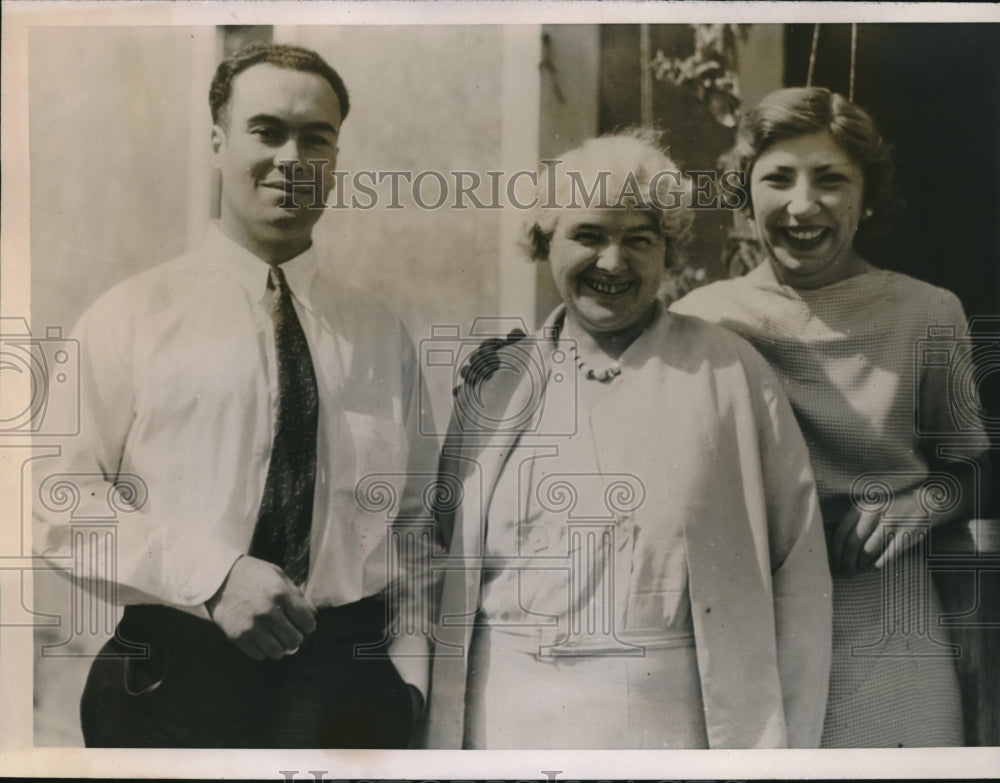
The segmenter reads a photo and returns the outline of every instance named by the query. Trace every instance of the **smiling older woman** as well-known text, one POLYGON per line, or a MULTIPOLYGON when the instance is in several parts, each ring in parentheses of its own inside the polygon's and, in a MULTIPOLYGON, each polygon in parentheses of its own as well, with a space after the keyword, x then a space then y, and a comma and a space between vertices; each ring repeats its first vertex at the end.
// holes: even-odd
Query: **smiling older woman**
POLYGON ((816 746, 826 699, 830 646, 830 586, 816 494, 805 445, 781 389, 763 360, 741 339, 718 327, 666 313, 657 296, 666 265, 675 259, 690 225, 686 183, 651 138, 619 135, 592 140, 565 155, 560 168, 541 179, 540 208, 528 223, 526 241, 533 258, 548 261, 563 302, 536 334, 501 346, 457 393, 451 432, 444 448, 441 476, 464 487, 437 519, 451 547, 441 600, 428 720, 428 746, 443 748, 711 748, 816 746))
POLYGON ((986 449, 980 422, 952 420, 960 405, 941 367, 917 367, 915 350, 935 332, 949 335, 936 346, 959 368, 969 359, 965 315, 955 295, 904 275, 870 266, 858 252, 854 237, 886 209, 888 156, 870 115, 838 94, 819 88, 793 88, 772 93, 744 118, 735 148, 750 179, 750 210, 767 261, 746 276, 693 291, 671 309, 727 326, 751 341, 777 372, 810 445, 834 573, 834 649, 828 713, 822 743, 824 747, 887 747, 960 745, 963 741, 958 685, 945 630, 934 622, 942 610, 919 549, 901 550, 921 537, 912 520, 938 525, 972 515, 976 499, 973 468, 977 441, 986 449), (945 435, 959 430, 966 454, 952 457, 938 448, 945 435), (871 503, 862 487, 870 480, 887 502, 871 503), (924 496, 929 488, 944 495, 929 504, 924 496), (920 437, 921 427, 938 437, 920 437))

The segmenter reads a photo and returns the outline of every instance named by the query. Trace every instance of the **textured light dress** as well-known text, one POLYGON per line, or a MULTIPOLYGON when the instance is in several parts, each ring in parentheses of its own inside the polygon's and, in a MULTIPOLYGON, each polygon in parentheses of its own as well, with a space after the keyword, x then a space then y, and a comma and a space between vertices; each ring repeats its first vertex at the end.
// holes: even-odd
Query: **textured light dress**
MULTIPOLYGON (((875 494, 855 497, 855 502, 880 504, 884 496, 870 480, 881 482, 892 495, 915 488, 933 477, 926 455, 929 444, 916 431, 946 433, 970 424, 956 425, 950 414, 947 375, 940 366, 920 366, 918 348, 929 339, 929 328, 945 327, 940 348, 961 350, 967 320, 958 299, 949 292, 901 274, 869 267, 861 274, 813 291, 778 284, 770 264, 762 264, 744 277, 711 284, 675 303, 670 309, 724 325, 751 341, 780 377, 809 447, 828 536, 852 506, 852 491, 867 485, 875 494)), ((834 645, 829 698, 822 747, 887 747, 963 745, 962 714, 952 646, 937 622, 941 607, 918 546, 882 569, 850 576, 834 574, 834 645)))
POLYGON ((656 318, 619 358, 622 374, 607 384, 581 378, 570 355, 569 334, 551 341, 566 310, 561 306, 532 339, 498 349, 497 370, 485 381, 460 387, 438 475, 461 486, 453 505, 438 508, 435 520, 448 547, 434 632, 435 644, 425 743, 428 748, 578 747, 799 748, 819 745, 826 705, 832 631, 832 600, 819 505, 806 445, 776 377, 752 346, 727 330, 658 310, 656 318))
MULTIPOLYGON (((605 383, 577 374, 576 383, 550 383, 546 391, 546 409, 554 414, 579 404, 578 430, 554 446, 518 446, 500 473, 487 516, 486 553, 493 567, 484 568, 479 627, 474 634, 470 653, 465 746, 469 748, 708 748, 691 615, 683 525, 677 516, 661 512, 670 502, 670 482, 654 478, 640 445, 649 422, 636 411, 651 403, 640 378, 642 367, 629 364, 626 351, 623 374, 605 383), (606 501, 611 491, 625 501, 617 511, 606 501)), ((662 333, 655 327, 638 338, 634 348, 662 333)))

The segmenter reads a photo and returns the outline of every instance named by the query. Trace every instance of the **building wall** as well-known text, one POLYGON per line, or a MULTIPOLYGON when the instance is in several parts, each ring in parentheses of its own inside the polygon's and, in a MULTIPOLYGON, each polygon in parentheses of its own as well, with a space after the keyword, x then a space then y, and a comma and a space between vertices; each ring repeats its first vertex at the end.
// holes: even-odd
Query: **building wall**
MULTIPOLYGON (((351 95, 351 111, 342 128, 338 167, 348 172, 369 171, 441 172, 451 184, 455 170, 482 172, 501 168, 503 119, 501 101, 502 29, 498 27, 362 27, 309 27, 275 31, 276 39, 289 38, 322 54, 342 75, 351 95)), ((369 210, 333 210, 321 221, 319 239, 325 244, 328 258, 340 279, 376 294, 401 315, 417 341, 428 335, 432 323, 467 324, 473 317, 498 306, 498 268, 501 210, 467 209, 453 209, 453 198, 436 210, 423 209, 412 196, 410 187, 400 180, 399 210, 378 206, 369 210)), ((437 201, 437 178, 425 177, 420 199, 427 205, 437 201)), ((388 184, 378 192, 391 198, 388 184)))
MULTIPOLYGON (((214 44, 215 28, 146 27, 142 28, 96 27, 38 27, 31 31, 29 43, 29 95, 32 294, 32 315, 36 329, 58 324, 68 331, 86 308, 98 295, 120 280, 184 251, 188 240, 187 223, 192 186, 189 162, 191 135, 196 126, 208 133, 209 123, 192 112, 191 87, 197 63, 192 55, 199 43, 214 44)), ((200 104, 207 116, 207 81, 200 104)))

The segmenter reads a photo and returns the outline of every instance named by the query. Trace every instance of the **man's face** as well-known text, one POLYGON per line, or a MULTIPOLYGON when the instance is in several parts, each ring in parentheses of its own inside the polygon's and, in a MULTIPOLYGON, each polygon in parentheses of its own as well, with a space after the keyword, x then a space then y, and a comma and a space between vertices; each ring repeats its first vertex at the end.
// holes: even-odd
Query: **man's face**
POLYGON ((222 177, 220 226, 224 233, 269 263, 281 263, 308 248, 312 228, 322 215, 325 200, 333 184, 341 116, 338 98, 330 85, 317 74, 258 63, 235 76, 224 124, 212 127, 213 162, 222 177), (295 161, 285 166, 280 162, 295 161))

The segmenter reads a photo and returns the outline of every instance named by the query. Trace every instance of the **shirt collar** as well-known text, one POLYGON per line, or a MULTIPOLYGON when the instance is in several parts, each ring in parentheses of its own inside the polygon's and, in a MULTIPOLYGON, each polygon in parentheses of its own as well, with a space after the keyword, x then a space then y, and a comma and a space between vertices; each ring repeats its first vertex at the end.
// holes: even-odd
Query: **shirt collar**
MULTIPOLYGON (((270 265, 224 234, 214 220, 207 229, 204 245, 205 250, 223 272, 233 277, 245 288, 253 301, 263 301, 267 288, 270 265)), ((279 265, 289 288, 294 296, 306 306, 310 307, 310 293, 313 281, 318 269, 318 258, 313 244, 305 251, 279 265)))

